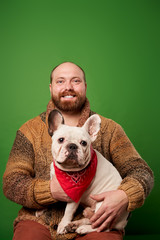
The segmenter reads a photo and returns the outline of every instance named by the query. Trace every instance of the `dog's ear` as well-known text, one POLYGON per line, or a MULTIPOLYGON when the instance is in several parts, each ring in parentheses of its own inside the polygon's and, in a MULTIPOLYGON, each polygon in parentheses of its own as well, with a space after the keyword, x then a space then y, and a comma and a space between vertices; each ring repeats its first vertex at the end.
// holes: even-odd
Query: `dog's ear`
POLYGON ((99 116, 96 114, 93 115, 87 119, 87 120, 83 126, 89 134, 92 142, 95 140, 100 129, 101 120, 99 116))
POLYGON ((61 124, 64 124, 64 119, 62 115, 58 110, 55 109, 51 111, 48 117, 48 125, 49 129, 48 127, 48 132, 50 136, 53 136, 54 131, 56 131, 61 124))

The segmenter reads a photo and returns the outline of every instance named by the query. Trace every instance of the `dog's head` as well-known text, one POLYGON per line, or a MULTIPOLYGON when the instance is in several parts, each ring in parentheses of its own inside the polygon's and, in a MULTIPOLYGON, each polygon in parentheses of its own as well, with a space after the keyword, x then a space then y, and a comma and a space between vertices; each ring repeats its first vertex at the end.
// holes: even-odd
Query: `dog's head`
POLYGON ((82 127, 73 127, 65 125, 63 117, 59 111, 53 109, 49 115, 48 119, 49 133, 52 137, 52 154, 55 161, 56 166, 60 169, 64 171, 78 171, 86 167, 90 160, 90 146, 92 142, 96 139, 100 127, 101 119, 97 114, 90 116, 82 127))

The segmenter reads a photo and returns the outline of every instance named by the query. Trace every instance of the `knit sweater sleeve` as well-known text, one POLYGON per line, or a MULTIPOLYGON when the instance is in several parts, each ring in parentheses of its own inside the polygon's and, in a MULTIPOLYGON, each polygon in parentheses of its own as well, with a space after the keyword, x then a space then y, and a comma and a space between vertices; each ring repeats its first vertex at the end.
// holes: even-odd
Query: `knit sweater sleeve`
POLYGON ((34 166, 35 155, 32 142, 32 138, 29 129, 27 129, 27 125, 23 125, 22 129, 18 130, 9 158, 3 178, 3 187, 4 195, 11 200, 25 207, 39 209, 43 208, 43 206, 48 205, 55 202, 51 195, 50 188, 50 181, 38 179, 35 177, 35 173, 34 166), (24 127, 27 133, 25 136, 24 132, 24 127))
POLYGON ((151 190, 153 186, 154 181, 153 178, 153 173, 149 166, 147 164, 141 157, 138 153, 129 139, 122 128, 119 124, 115 124, 114 131, 112 132, 112 136, 110 142, 110 153, 111 159, 113 163, 121 175, 123 180, 119 188, 119 189, 124 190, 127 195, 129 200, 128 211, 132 211, 136 208, 141 207, 144 202, 145 198, 147 197, 151 190))

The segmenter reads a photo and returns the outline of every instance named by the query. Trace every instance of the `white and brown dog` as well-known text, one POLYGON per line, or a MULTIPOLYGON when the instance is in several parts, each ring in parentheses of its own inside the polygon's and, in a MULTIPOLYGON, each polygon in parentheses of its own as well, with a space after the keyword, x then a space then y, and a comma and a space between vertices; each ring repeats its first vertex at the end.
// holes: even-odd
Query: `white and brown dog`
MULTIPOLYGON (((91 201, 90 195, 99 194, 107 191, 116 190, 120 184, 122 180, 120 175, 114 166, 97 151, 92 149, 91 144, 96 138, 100 128, 101 119, 97 114, 90 116, 82 127, 73 127, 65 125, 63 117, 58 110, 53 110, 48 117, 49 133, 52 137, 52 153, 54 161, 51 165, 51 178, 55 174, 60 184, 64 190, 73 201, 73 202, 67 204, 64 215, 58 227, 57 232, 59 234, 64 234, 70 231, 75 231, 80 234, 85 234, 93 231, 89 218, 87 218, 89 211, 84 212, 85 218, 77 221, 72 222, 73 216, 79 205, 81 203, 89 207, 96 212, 103 202, 96 202, 91 201)), ((128 212, 126 211, 114 228, 119 230, 124 228, 127 223, 128 212)))

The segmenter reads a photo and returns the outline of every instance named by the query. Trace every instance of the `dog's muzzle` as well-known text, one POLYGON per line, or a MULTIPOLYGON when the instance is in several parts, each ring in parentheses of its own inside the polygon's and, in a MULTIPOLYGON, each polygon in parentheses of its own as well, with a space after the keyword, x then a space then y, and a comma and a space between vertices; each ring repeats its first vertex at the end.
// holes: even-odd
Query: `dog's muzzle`
POLYGON ((67 148, 68 152, 77 152, 78 146, 76 144, 72 143, 71 143, 69 144, 68 144, 66 148, 67 148))
POLYGON ((78 146, 76 144, 72 143, 71 143, 67 145, 66 148, 66 149, 68 153, 66 158, 63 163, 61 163, 62 166, 67 169, 76 168, 80 167, 78 160, 78 153, 77 155, 78 150, 78 146))

